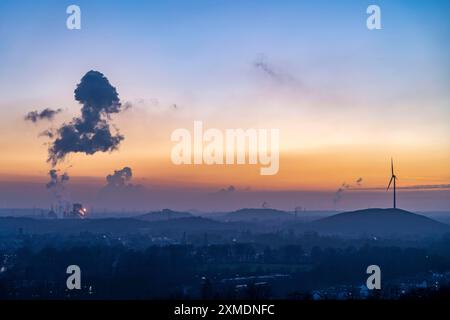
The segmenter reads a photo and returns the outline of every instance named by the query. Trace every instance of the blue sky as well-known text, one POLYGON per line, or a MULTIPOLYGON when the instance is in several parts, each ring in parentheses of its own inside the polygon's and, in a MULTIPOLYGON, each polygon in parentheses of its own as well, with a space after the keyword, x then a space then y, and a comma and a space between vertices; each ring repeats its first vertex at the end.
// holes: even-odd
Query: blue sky
MULTIPOLYGON (((20 81, 27 91, 44 93, 48 90, 43 84, 57 73, 79 72, 90 66, 112 69, 121 77, 134 84, 142 84, 152 72, 169 74, 174 87, 181 86, 208 89, 207 83, 213 91, 216 85, 224 88, 222 78, 232 77, 239 85, 245 85, 245 78, 236 75, 241 68, 254 60, 256 55, 262 54, 274 60, 291 61, 293 70, 301 72, 320 64, 314 72, 320 82, 321 73, 330 70, 341 73, 340 66, 351 76, 364 78, 360 73, 370 74, 375 83, 381 78, 386 87, 401 87, 391 75, 402 80, 422 76, 431 72, 446 81, 442 85, 446 88, 448 81, 449 26, 449 5, 447 1, 377 1, 382 9, 382 31, 372 32, 365 29, 365 10, 370 1, 114 1, 5 1, 0 2, 0 67, 3 71, 0 82, 6 93, 5 99, 15 97, 18 89, 13 81, 20 81), (70 31, 65 28, 65 8, 72 3, 79 5, 82 11, 82 31, 70 31), (35 87, 38 76, 43 87, 35 87)), ((358 85, 355 80, 354 84, 359 90, 366 91, 371 87, 358 85)), ((428 86, 428 81, 421 83, 417 85, 428 86)))

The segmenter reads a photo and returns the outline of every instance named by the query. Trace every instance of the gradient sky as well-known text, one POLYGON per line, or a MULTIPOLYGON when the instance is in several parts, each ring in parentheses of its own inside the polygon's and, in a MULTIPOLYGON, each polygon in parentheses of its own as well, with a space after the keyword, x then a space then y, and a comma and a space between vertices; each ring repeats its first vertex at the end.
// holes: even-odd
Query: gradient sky
MULTIPOLYGON (((94 1, 19 1, 1 0, 0 8, 0 207, 46 205, 44 182, 48 171, 46 139, 36 136, 50 126, 56 127, 80 114, 80 106, 73 98, 73 91, 83 75, 92 69, 102 72, 117 89, 122 102, 130 102, 134 107, 113 117, 113 121, 125 138, 118 151, 90 156, 79 154, 71 155, 59 168, 70 168, 72 194, 83 201, 96 202, 81 191, 86 184, 101 187, 106 175, 125 166, 133 168, 134 182, 144 185, 149 191, 186 196, 194 189, 207 195, 230 185, 248 193, 237 198, 232 207, 255 205, 270 196, 277 207, 289 207, 306 202, 309 208, 344 209, 365 206, 390 206, 390 195, 381 190, 389 181, 390 157, 394 158, 400 187, 411 187, 403 207, 413 210, 450 210, 449 188, 434 189, 438 185, 450 185, 450 59, 450 1, 94 1), (194 120, 202 120, 206 128, 279 128, 281 136, 280 172, 274 176, 259 176, 259 166, 175 166, 170 162, 171 132, 178 128, 192 129, 194 120), (64 109, 52 122, 29 123, 22 119, 27 112, 46 107, 64 109), (338 204, 333 203, 333 195, 343 182, 353 184, 360 176, 364 179, 357 197, 355 192, 338 204), (375 3, 381 7, 382 30, 369 31, 366 27, 366 6, 375 3), (82 30, 66 29, 66 7, 71 4, 80 5, 82 14, 82 30), (21 196, 24 190, 41 190, 43 195, 28 201, 21 196), (263 61, 276 73, 274 78, 255 66, 256 61, 263 61), (301 197, 293 191, 309 192, 301 197)), ((211 206, 187 202, 167 201, 168 205, 180 208, 220 209, 229 207, 229 198, 211 201, 211 206)), ((163 207, 156 197, 140 206, 163 207)))

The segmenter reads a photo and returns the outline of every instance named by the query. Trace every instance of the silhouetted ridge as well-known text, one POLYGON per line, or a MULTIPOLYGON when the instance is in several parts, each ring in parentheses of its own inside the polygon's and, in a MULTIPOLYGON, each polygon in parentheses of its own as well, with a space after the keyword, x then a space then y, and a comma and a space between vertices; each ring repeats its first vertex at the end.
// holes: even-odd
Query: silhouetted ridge
POLYGON ((278 220, 276 221, 283 220, 292 220, 296 218, 294 215, 285 211, 267 208, 245 208, 232 212, 228 213, 223 216, 223 219, 227 221, 265 221, 278 220))
POLYGON ((136 219, 148 221, 157 221, 168 220, 184 218, 193 217, 192 213, 186 212, 181 212, 175 211, 168 209, 164 209, 156 212, 152 212, 138 216, 137 215, 136 219))
POLYGON ((303 228, 321 233, 331 234, 352 235, 359 235, 363 234, 368 235, 393 236, 402 235, 422 235, 441 234, 446 232, 450 232, 450 226, 436 221, 425 216, 399 209, 365 209, 356 211, 342 213, 325 218, 312 222, 303 228))

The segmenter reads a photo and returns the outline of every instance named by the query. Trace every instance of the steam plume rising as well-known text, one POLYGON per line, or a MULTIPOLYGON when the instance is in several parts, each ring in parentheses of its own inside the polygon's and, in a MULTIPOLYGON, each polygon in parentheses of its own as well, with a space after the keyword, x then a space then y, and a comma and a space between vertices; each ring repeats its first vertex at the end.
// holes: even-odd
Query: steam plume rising
POLYGON ((350 185, 349 185, 344 182, 338 189, 335 193, 335 195, 333 201, 335 205, 342 199, 342 195, 344 191, 350 188, 350 185))
MULTIPOLYGON (((354 185, 348 184, 344 182, 337 190, 334 195, 334 197, 333 201, 335 205, 342 199, 343 194, 345 190, 352 189, 355 187, 354 185)), ((362 184, 363 179, 364 178, 360 177, 355 181, 356 186, 358 187, 360 187, 362 184)))
POLYGON ((46 185, 47 189, 51 191, 55 199, 56 203, 55 203, 57 210, 61 210, 64 206, 66 201, 65 198, 65 184, 70 180, 69 175, 65 172, 60 175, 58 174, 58 170, 54 169, 49 170, 50 181, 46 185))
POLYGON ((130 167, 124 167, 124 168, 120 170, 116 170, 115 169, 114 174, 106 176, 107 184, 107 185, 113 187, 118 188, 126 186, 129 181, 131 180, 132 176, 132 171, 130 167))
POLYGON ((51 169, 49 172, 50 180, 46 185, 47 189, 51 189, 56 187, 60 187, 63 188, 65 183, 70 179, 69 175, 65 172, 61 175, 58 175, 58 171, 55 169, 51 169))
POLYGON ((84 75, 74 92, 76 101, 83 105, 81 109, 81 117, 75 118, 68 124, 63 124, 57 131, 57 137, 50 146, 48 161, 54 166, 68 154, 74 152, 80 152, 91 155, 99 151, 103 152, 112 151, 117 149, 124 136, 118 133, 114 134, 111 133, 109 121, 110 115, 121 111, 121 103, 116 89, 111 85, 106 77, 100 72, 91 70, 84 75))
POLYGON ((125 167, 119 170, 115 170, 113 174, 106 175, 106 185, 99 191, 99 196, 104 199, 111 197, 118 198, 140 196, 145 188, 141 185, 137 184, 133 184, 131 181, 133 176, 131 167, 125 167))

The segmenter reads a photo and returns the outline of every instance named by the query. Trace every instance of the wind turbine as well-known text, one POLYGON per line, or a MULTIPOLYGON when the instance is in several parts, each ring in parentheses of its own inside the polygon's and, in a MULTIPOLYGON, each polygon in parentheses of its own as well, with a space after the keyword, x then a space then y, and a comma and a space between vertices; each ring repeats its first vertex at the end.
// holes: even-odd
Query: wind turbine
POLYGON ((395 174, 394 173, 393 159, 391 157, 391 178, 388 185, 387 189, 388 191, 390 187, 392 182, 393 182, 393 207, 395 210, 396 206, 396 182, 397 178, 395 174))

